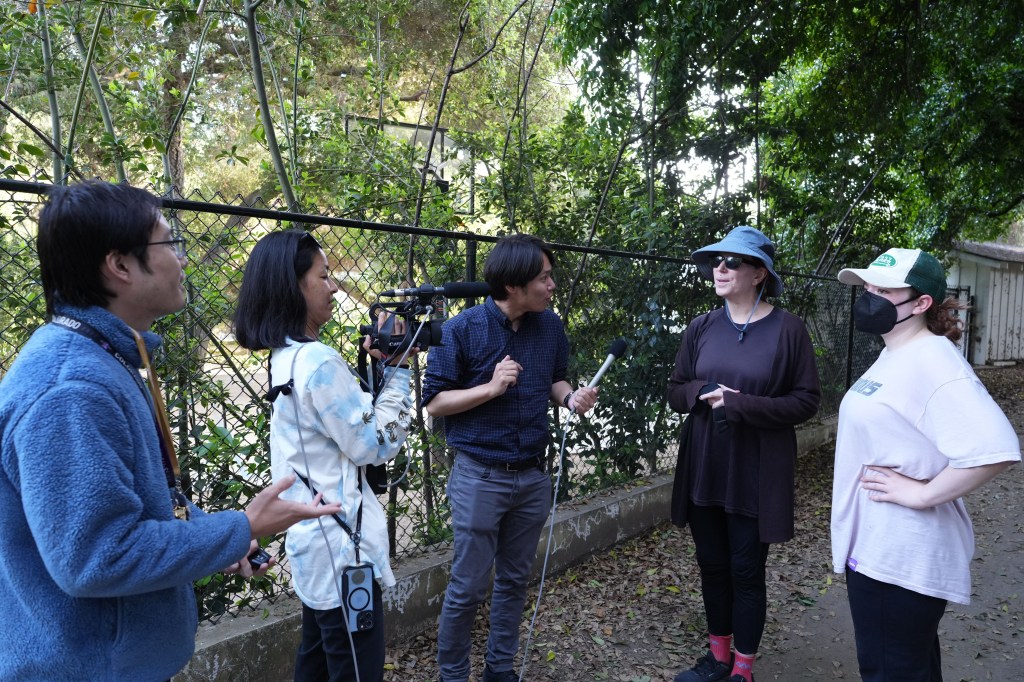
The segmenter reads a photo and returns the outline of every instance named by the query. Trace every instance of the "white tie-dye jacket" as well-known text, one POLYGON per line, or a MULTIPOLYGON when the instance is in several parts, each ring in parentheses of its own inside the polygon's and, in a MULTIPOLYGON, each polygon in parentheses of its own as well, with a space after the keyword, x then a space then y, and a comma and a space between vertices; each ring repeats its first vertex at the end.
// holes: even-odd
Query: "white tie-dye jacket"
MULTIPOLYGON (((360 497, 357 475, 361 466, 386 462, 396 456, 410 429, 410 374, 408 369, 389 368, 386 373, 387 383, 374 406, 369 393, 363 391, 348 365, 335 350, 319 342, 293 343, 273 351, 271 359, 271 387, 295 380, 291 394, 281 394, 274 402, 270 436, 272 473, 275 482, 294 472, 308 478, 328 502, 341 501, 343 508, 340 516, 355 531, 360 500, 363 504, 359 560, 373 563, 375 576, 387 587, 396 584, 389 562, 387 528, 383 507, 364 479, 360 497)), ((357 563, 351 538, 331 516, 321 519, 326 541, 317 518, 294 524, 287 533, 286 546, 294 588, 302 602, 313 609, 324 610, 340 607, 339 587, 335 586, 328 545, 333 554, 339 580, 343 567, 357 563)), ((312 493, 300 479, 281 497, 309 502, 312 493)))

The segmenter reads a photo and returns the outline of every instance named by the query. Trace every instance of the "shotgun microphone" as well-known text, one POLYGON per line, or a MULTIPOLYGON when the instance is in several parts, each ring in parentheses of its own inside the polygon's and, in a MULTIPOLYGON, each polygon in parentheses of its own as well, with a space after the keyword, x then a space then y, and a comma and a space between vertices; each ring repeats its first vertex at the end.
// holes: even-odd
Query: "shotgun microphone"
POLYGON ((625 339, 620 338, 611 343, 608 354, 603 364, 587 386, 592 388, 595 387, 613 362, 617 359, 626 351, 627 345, 625 339))
POLYGON ((425 283, 419 287, 391 289, 381 292, 381 296, 433 296, 438 295, 448 298, 476 298, 490 295, 490 285, 486 282, 450 282, 437 287, 429 283, 425 283))

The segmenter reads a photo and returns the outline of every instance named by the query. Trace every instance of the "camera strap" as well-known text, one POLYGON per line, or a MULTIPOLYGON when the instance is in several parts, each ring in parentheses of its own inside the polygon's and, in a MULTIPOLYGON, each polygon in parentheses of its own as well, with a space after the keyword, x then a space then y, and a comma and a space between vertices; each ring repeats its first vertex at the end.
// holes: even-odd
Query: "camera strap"
POLYGON ((64 315, 53 315, 51 323, 79 334, 93 341, 112 356, 129 374, 146 397, 150 406, 158 432, 163 466, 170 491, 172 507, 175 517, 182 520, 188 520, 189 514, 187 499, 182 489, 180 469, 173 443, 165 404, 160 390, 158 377, 152 366, 143 340, 136 330, 131 329, 147 375, 147 382, 143 382, 139 373, 109 341, 106 337, 86 322, 64 315))
MULTIPOLYGON (((353 531, 349 525, 342 520, 338 514, 332 514, 332 516, 342 529, 348 534, 354 545, 356 564, 360 563, 360 551, 359 547, 361 539, 362 503, 362 483, 361 466, 357 470, 359 479, 358 483, 358 487, 360 494, 360 501, 357 514, 357 518, 356 529, 353 531)), ((314 498, 319 494, 317 490, 305 476, 294 469, 293 470, 299 479, 311 492, 314 498)), ((326 503, 321 497, 321 505, 326 503)))

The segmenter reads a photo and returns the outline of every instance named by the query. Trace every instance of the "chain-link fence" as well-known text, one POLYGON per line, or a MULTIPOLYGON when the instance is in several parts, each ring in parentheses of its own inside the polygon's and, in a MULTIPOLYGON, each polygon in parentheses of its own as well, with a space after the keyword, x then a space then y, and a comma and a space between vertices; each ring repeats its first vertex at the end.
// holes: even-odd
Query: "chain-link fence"
MULTIPOLYGON (((205 203, 192 199, 165 200, 165 214, 188 243, 187 287, 190 301, 183 311, 159 321, 156 331, 164 337, 164 347, 155 361, 163 379, 172 425, 192 499, 207 510, 242 507, 252 494, 269 483, 267 354, 253 354, 235 345, 230 326, 234 300, 248 254, 257 240, 270 231, 302 225, 321 242, 340 288, 336 318, 325 328, 323 338, 356 365, 360 326, 371 323, 368 311, 383 290, 397 286, 475 279, 495 238, 338 219, 327 215, 289 215, 271 207, 205 203)), ((567 435, 561 499, 576 499, 670 469, 676 461, 675 436, 679 420, 662 399, 682 331, 689 320, 719 303, 687 260, 556 245, 558 289, 553 307, 564 317, 571 342, 570 376, 574 380, 592 376, 613 338, 626 337, 630 354, 610 370, 602 383, 601 401, 590 418, 574 422, 567 435)), ((391 478, 401 480, 382 498, 388 514, 392 556, 396 562, 447 546, 452 539, 444 489, 451 461, 440 428, 424 416, 417 399, 417 426, 399 458, 391 466, 391 478)), ((0 325, 0 377, 6 372, 24 341, 45 319, 34 246, 36 218, 46 186, 0 180, 0 325)), ((851 289, 831 280, 784 273, 788 289, 778 304, 804 317, 814 342, 824 395, 819 419, 833 415, 847 386, 879 352, 877 342, 850 331, 851 289)), ((204 619, 278 596, 288 589, 288 564, 283 556, 280 569, 257 582, 217 574, 196 584, 204 619)), ((414 359, 414 395, 418 398, 424 354, 414 359)), ((456 314, 468 302, 455 299, 447 315, 456 314)), ((557 438, 548 453, 552 464, 557 465, 557 438)), ((276 538, 269 546, 280 558, 282 549, 276 538)), ((552 431, 561 427, 552 409, 552 431)))

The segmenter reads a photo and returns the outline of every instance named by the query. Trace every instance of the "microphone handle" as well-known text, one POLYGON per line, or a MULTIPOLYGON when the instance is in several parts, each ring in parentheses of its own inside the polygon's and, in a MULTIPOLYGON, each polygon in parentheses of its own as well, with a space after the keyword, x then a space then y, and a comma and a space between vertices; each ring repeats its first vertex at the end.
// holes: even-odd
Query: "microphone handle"
POLYGON ((613 354, 609 354, 603 364, 594 376, 588 385, 588 387, 592 388, 596 386, 607 370, 617 357, 613 354))

